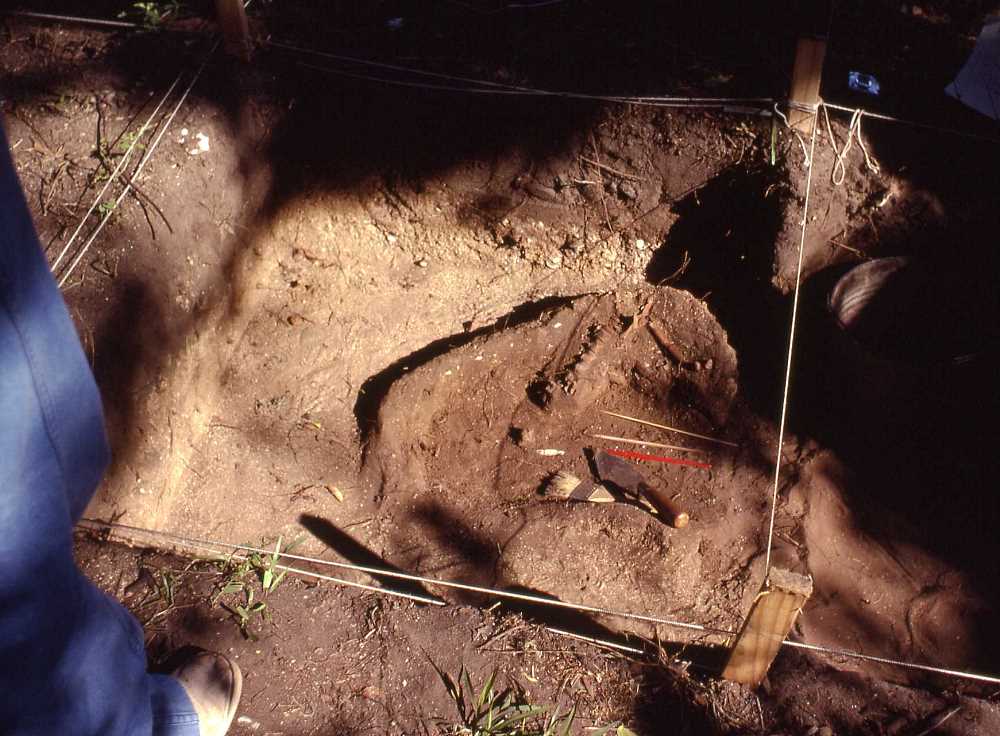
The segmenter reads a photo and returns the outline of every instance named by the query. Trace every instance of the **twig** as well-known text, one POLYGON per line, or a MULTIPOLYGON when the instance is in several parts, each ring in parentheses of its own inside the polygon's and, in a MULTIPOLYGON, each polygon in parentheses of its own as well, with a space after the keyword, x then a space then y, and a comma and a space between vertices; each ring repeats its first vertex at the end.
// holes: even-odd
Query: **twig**
MULTIPOLYGON (((138 196, 137 199, 140 198, 150 205, 163 221, 171 234, 175 233, 171 224, 161 209, 150 196, 143 191, 134 181, 130 175, 121 171, 120 176, 135 192, 138 196)), ((155 232, 153 237, 155 238, 155 232)))
POLYGON ((666 336, 656 323, 651 322, 646 326, 662 349, 679 365, 683 365, 687 362, 681 353, 666 336))
POLYGON ((914 736, 927 736, 937 729, 961 710, 962 706, 960 705, 955 707, 937 719, 928 727, 914 736))
POLYGON ((63 160, 57 167, 49 182, 49 191, 42 201, 42 215, 48 215, 48 207, 56 190, 56 185, 64 172, 68 164, 67 160, 63 160))
MULTIPOLYGON (((121 159, 115 168, 115 172, 121 172, 139 141, 151 124, 153 120, 181 80, 184 72, 177 76, 146 121, 142 125, 121 159)), ((113 175, 104 185, 82 219, 53 262, 50 267, 54 273, 63 259, 68 253, 72 244, 83 228, 91 214, 97 207, 113 182, 113 175)), ((92 241, 103 225, 99 225, 96 231, 67 268, 66 272, 59 280, 60 288, 68 281, 69 275, 81 259, 92 241)), ((107 221, 108 216, 104 217, 102 224, 107 221)), ((145 157, 140 163, 140 168, 145 161, 145 157)))
POLYGON ((832 238, 827 241, 833 245, 848 251, 862 259, 868 259, 865 253, 859 249, 849 246, 838 241, 834 238, 832 238))
POLYGON ((600 172, 601 165, 596 140, 592 132, 591 135, 591 140, 598 163, 598 176, 600 187, 599 192, 607 226, 609 233, 609 238, 616 233, 611 224, 605 194, 605 183, 603 177, 600 172))
POLYGON ((678 433, 716 443, 733 447, 739 447, 738 443, 731 442, 692 432, 648 421, 609 411, 601 410, 601 413, 611 416, 640 424, 678 433))
MULTIPOLYGON (((154 152, 160 141, 196 83, 200 77, 212 55, 220 44, 221 39, 215 42, 192 77, 187 86, 172 110, 162 122, 162 127, 160 131, 152 140, 149 146, 132 175, 137 177, 154 152)), ((109 218, 109 212, 101 221, 78 252, 75 258, 71 261, 58 281, 60 288, 67 282, 72 272, 86 253, 109 218)), ((154 115, 169 96, 175 86, 182 78, 183 72, 175 80, 161 102, 154 111, 154 115)), ((118 205, 131 189, 131 185, 127 183, 124 190, 115 201, 114 208, 118 205)), ((137 135, 135 143, 145 130, 153 116, 152 115, 137 135)), ((69 250, 69 241, 57 261, 69 250)), ((53 273, 57 264, 52 264, 53 273)), ((89 210, 84 219, 90 215, 89 210)))
POLYGON ((598 434, 591 434, 590 437, 612 441, 627 443, 645 446, 656 447, 678 451, 692 452, 704 454, 706 451, 688 447, 676 446, 666 444, 608 435, 598 434))
POLYGON ((581 155, 580 157, 583 161, 622 178, 637 181, 644 182, 645 180, 641 177, 624 173, 598 161, 593 160, 581 155))
MULTIPOLYGON (((118 175, 124 182, 132 188, 135 197, 143 207, 154 241, 156 237, 155 230, 145 209, 145 204, 151 206, 164 222, 170 233, 174 233, 172 226, 161 209, 145 191, 139 187, 130 174, 123 170, 118 175)), ((99 165, 105 169, 110 177, 114 176, 114 171, 101 147, 99 133, 97 154, 99 165)), ((121 140, 121 135, 112 146, 117 144, 117 140, 121 140)))
POLYGON ((671 283, 685 273, 691 263, 689 251, 685 250, 684 252, 684 256, 681 263, 673 273, 657 282, 657 286, 660 286, 671 283))

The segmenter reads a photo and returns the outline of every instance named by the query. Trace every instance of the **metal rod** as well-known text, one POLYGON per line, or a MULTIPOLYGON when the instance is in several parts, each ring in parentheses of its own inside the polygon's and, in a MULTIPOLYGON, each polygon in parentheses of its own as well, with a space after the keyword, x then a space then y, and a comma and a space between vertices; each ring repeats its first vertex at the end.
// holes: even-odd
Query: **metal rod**
POLYGON ((51 269, 54 273, 91 215, 103 198, 108 189, 114 182, 131 157, 133 151, 160 110, 183 77, 183 70, 175 79, 147 119, 143 124, 108 178, 101 190, 52 264, 51 269))
MULTIPOLYGON (((106 214, 58 282, 60 288, 65 284, 70 275, 112 215, 119 204, 125 197, 157 146, 174 118, 203 72, 209 60, 222 41, 220 37, 212 46, 206 55, 160 131, 154 139, 113 206, 106 214)), ((129 154, 156 113, 168 98, 184 74, 183 69, 177 77, 133 142, 115 170, 117 172, 123 167, 129 154)), ((52 266, 53 273, 64 255, 113 179, 112 175, 70 239, 52 266)), ((244 8, 249 7, 253 0, 244 0, 244 8)))
POLYGON ((645 441, 609 435, 599 434, 589 434, 590 438, 591 437, 605 440, 652 447, 704 454, 706 451, 697 449, 660 443, 649 441, 645 441))
MULTIPOLYGON (((447 606, 447 603, 438 599, 411 593, 360 583, 315 572, 275 563, 272 568, 299 575, 323 580, 350 587, 407 599, 422 603, 439 606, 447 606)), ((195 542, 188 542, 193 546, 198 546, 209 551, 218 551, 208 545, 200 545, 195 542)), ((234 552, 233 556, 245 559, 246 555, 240 555, 234 552)))
MULTIPOLYGON (((278 556, 312 562, 316 564, 354 570, 384 577, 391 577, 491 594, 500 597, 511 597, 548 605, 661 624, 718 635, 733 636, 735 631, 704 625, 688 623, 564 602, 558 600, 463 584, 388 570, 281 552, 278 556)), ((782 643, 791 647, 836 656, 850 658, 941 675, 1000 685, 1000 676, 937 667, 785 639, 782 643)), ((82 518, 81 526, 105 529, 118 529, 176 541, 213 550, 217 548, 254 552, 271 555, 275 551, 252 546, 206 540, 118 523, 82 518)), ((294 568, 290 569, 299 573, 396 597, 413 598, 411 594, 342 580, 294 568)), ((433 605, 441 605, 437 600, 433 605)), ((577 634, 577 638, 587 638, 577 634)))
POLYGON ((601 413, 629 421, 693 437, 712 442, 737 448, 739 447, 738 443, 719 439, 709 436, 641 419, 624 415, 619 413, 601 410, 601 413))
POLYGON ((205 68, 209 59, 221 43, 221 39, 215 42, 203 60, 155 138, 151 142, 140 162, 114 203, 85 243, 58 282, 60 288, 65 284, 96 238, 111 217, 117 207, 127 195, 132 186, 132 182, 136 180, 144 167, 151 157, 159 143, 205 68))
MULTIPOLYGON (((434 585, 504 598, 645 622, 708 633, 730 636, 733 632, 727 630, 640 614, 631 613, 582 604, 568 602, 552 598, 444 580, 386 569, 340 562, 282 552, 280 556, 322 565, 357 571, 380 577, 386 577, 434 585)), ((271 555, 274 551, 248 545, 240 545, 139 528, 128 525, 89 519, 82 519, 81 524, 113 529, 120 529, 152 536, 172 539, 185 544, 254 552, 271 555)))
POLYGON ((817 645, 786 639, 782 644, 795 648, 832 655, 856 659, 893 666, 993 684, 1000 684, 1000 676, 989 675, 974 672, 955 670, 871 655, 817 645))
POLYGON ((130 22, 87 17, 70 16, 29 11, 15 11, 3 11, 4 15, 37 19, 59 21, 120 28, 127 28, 131 29, 139 27, 139 24, 130 22))
POLYGON ((582 641, 596 645, 606 647, 639 655, 646 654, 645 650, 600 638, 588 636, 562 629, 549 626, 545 626, 546 630, 558 635, 582 641))

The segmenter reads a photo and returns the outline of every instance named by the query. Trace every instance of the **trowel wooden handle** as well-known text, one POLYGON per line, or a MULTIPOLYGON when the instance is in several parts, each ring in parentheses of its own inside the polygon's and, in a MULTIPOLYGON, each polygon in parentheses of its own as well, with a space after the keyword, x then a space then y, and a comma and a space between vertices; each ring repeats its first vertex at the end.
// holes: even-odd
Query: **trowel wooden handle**
POLYGON ((689 521, 689 515, 663 491, 652 487, 645 483, 641 483, 637 489, 639 493, 646 497, 657 511, 663 520, 678 529, 685 527, 689 521))

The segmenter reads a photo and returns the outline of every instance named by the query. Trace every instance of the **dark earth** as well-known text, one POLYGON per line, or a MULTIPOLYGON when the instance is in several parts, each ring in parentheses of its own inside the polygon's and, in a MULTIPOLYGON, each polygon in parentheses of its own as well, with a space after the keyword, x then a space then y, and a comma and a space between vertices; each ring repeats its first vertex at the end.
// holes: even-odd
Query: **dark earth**
MULTIPOLYGON (((791 637, 810 644, 974 672, 1000 671, 997 505, 997 247, 998 126, 942 94, 969 54, 989 7, 986 3, 839 2, 819 20, 784 2, 762 9, 585 0, 511 7, 500 1, 251 3, 254 54, 248 63, 215 51, 211 2, 132 4, 105 0, 88 4, 87 16, 134 21, 142 28, 110 28, 5 15, 0 29, 0 110, 33 214, 102 389, 115 460, 87 516, 143 529, 270 548, 296 540, 296 552, 731 630, 738 628, 762 584, 797 260, 805 217, 802 283, 775 523, 774 564, 813 576, 814 588, 791 637), (830 34, 822 96, 931 126, 863 120, 870 167, 856 140, 834 179, 850 116, 819 113, 807 212, 807 146, 761 101, 699 110, 566 97, 511 96, 428 89, 413 83, 464 86, 456 77, 522 87, 606 95, 784 98, 796 38, 803 29, 830 34), (569 503, 543 491, 556 470, 591 477, 590 452, 611 447, 705 462, 710 468, 643 462, 638 469, 691 514, 690 526, 675 530, 637 503, 569 503), (839 279, 897 264, 859 320, 830 307, 839 279), (162 142, 136 132, 178 78, 163 112, 170 111, 199 68, 204 68, 172 122, 153 117, 162 142), (733 443, 723 445, 617 420, 601 410, 643 418, 733 443), (846 89, 848 69, 876 74, 884 92, 876 99, 846 89), (138 185, 114 208, 121 180, 97 196, 119 162, 138 185), (687 452, 594 439, 596 433, 689 447, 687 452), (358 63, 359 58, 451 76, 451 80, 358 63), (67 268, 105 214, 110 219, 72 270, 67 268)), ((570 733, 623 724, 637 734, 960 735, 1000 733, 999 687, 786 646, 758 689, 713 677, 723 636, 322 569, 358 583, 430 595, 451 605, 436 607, 294 575, 265 583, 266 559, 244 567, 170 538, 125 529, 76 540, 81 567, 143 620, 152 664, 163 667, 176 647, 193 643, 237 656, 247 682, 235 734, 453 733, 462 719, 444 681, 466 668, 477 691, 491 674, 521 702, 575 711, 570 733), (620 643, 641 654, 563 636, 552 628, 620 643)), ((34 0, 16 10, 76 14, 74 3, 34 0)))

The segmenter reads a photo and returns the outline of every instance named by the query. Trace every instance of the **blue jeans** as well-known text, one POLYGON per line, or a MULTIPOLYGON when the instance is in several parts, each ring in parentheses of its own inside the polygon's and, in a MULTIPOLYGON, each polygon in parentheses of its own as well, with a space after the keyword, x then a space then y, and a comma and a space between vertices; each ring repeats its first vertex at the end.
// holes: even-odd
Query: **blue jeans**
POLYGON ((0 128, 0 430, 0 733, 12 736, 198 736, 198 718, 180 683, 171 677, 147 674, 141 626, 123 607, 93 586, 78 570, 73 560, 72 531, 98 485, 109 459, 99 393, 66 308, 41 251, 10 156, 7 138, 0 128))

